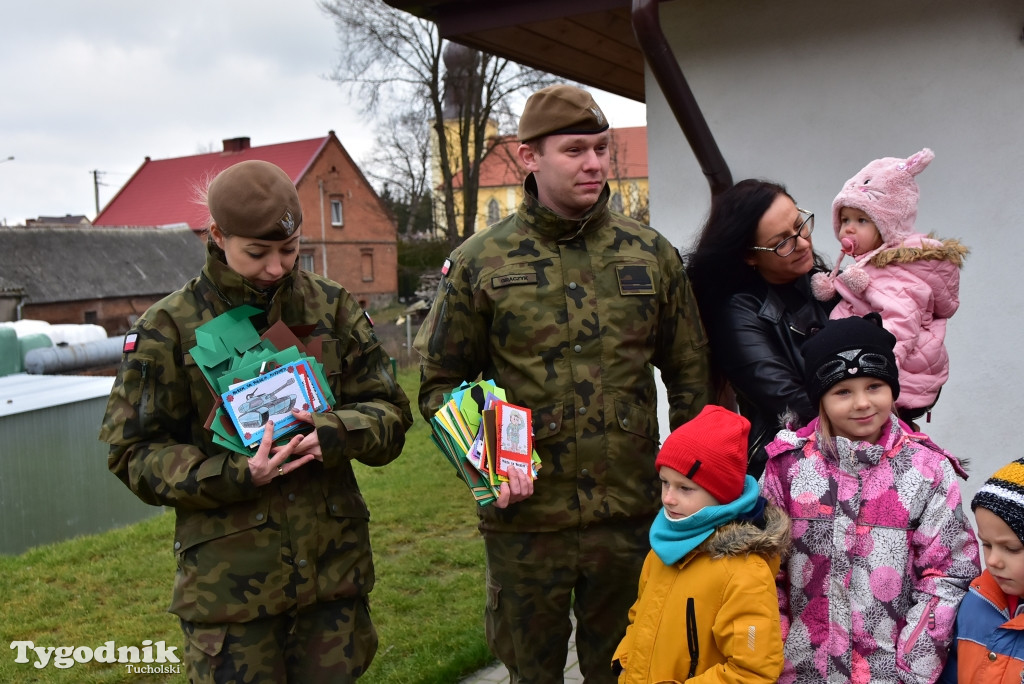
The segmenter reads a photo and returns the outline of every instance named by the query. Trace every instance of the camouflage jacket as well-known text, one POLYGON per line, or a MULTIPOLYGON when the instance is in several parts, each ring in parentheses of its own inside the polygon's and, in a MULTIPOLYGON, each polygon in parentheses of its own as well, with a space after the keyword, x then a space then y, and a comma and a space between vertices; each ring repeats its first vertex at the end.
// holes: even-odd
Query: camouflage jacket
POLYGON ((187 620, 205 623, 242 622, 322 601, 367 594, 375 581, 367 529, 368 514, 349 459, 379 467, 399 456, 412 418, 407 398, 394 379, 389 359, 358 303, 339 284, 296 268, 270 296, 252 287, 223 263, 223 253, 211 243, 203 273, 150 308, 130 330, 138 335, 136 350, 124 354, 101 427, 100 439, 110 444, 108 467, 145 503, 173 507, 176 513, 175 548, 177 571, 170 611, 187 620), (188 351, 195 346, 195 328, 244 303, 266 311, 252 319, 259 332, 280 319, 306 344, 321 339, 324 370, 336 400, 331 412, 313 414, 324 457, 260 487, 253 486, 245 456, 215 445, 204 424, 214 407, 214 395, 188 351))
POLYGON ((480 509, 482 530, 550 531, 584 525, 608 519, 653 516, 660 506, 660 484, 653 465, 660 439, 654 366, 658 367, 666 384, 672 428, 693 417, 709 400, 709 363, 706 337, 678 251, 654 229, 608 210, 608 187, 593 208, 579 220, 564 219, 538 202, 532 176, 527 178, 525 199, 516 213, 468 239, 452 253, 432 308, 417 334, 415 345, 422 358, 419 408, 427 420, 442 402, 442 394, 468 379, 493 379, 507 391, 509 401, 532 409, 535 446, 543 464, 533 496, 504 510, 489 506, 480 509))

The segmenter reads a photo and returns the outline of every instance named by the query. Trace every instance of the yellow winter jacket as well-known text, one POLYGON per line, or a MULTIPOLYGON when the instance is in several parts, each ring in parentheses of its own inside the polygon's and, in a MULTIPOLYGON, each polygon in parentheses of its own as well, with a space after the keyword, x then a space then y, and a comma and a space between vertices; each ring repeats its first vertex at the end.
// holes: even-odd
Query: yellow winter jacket
POLYGON ((765 509, 764 530, 749 522, 734 522, 721 526, 710 538, 671 567, 664 564, 652 550, 646 559, 639 582, 638 598, 629 612, 630 624, 612 659, 623 668, 618 684, 661 684, 687 681, 694 683, 715 682, 743 684, 776 682, 783 669, 783 649, 775 577, 790 540, 788 515, 771 503, 765 509), (694 675, 688 679, 694 650, 697 654, 694 675))

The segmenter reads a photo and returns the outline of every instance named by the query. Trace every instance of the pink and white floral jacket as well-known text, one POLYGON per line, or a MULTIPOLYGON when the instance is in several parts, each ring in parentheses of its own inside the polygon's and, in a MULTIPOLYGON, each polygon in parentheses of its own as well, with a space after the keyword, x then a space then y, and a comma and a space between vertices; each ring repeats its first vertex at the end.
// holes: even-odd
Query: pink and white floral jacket
POLYGON ((762 480, 763 496, 786 511, 792 519, 793 548, 777 579, 786 658, 781 684, 832 682, 895 684, 901 682, 932 683, 940 676, 950 645, 957 608, 972 579, 980 573, 978 545, 972 529, 963 512, 957 476, 966 477, 957 459, 920 433, 913 433, 893 415, 879 444, 835 438, 835 457, 819 450, 818 418, 799 430, 782 430, 767 448, 769 458, 762 480))

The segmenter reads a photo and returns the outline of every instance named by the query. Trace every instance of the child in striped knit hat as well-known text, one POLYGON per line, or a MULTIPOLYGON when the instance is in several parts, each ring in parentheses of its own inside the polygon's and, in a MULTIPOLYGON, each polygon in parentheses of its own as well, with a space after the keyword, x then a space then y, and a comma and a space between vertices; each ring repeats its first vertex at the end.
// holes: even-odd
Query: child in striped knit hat
POLYGON ((1024 582, 1024 459, 1018 459, 998 470, 981 488, 972 501, 986 568, 971 584, 957 614, 954 648, 940 682, 947 683, 1024 682, 1024 582))

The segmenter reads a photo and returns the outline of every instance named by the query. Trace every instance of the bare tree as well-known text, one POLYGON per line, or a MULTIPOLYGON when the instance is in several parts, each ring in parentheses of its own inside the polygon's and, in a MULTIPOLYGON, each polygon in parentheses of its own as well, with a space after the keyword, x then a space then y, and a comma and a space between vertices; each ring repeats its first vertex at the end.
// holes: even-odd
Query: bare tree
POLYGON ((380 0, 317 0, 322 10, 334 20, 339 36, 341 57, 330 78, 361 98, 363 112, 376 117, 381 111, 402 112, 426 110, 434 131, 436 163, 440 178, 439 191, 444 210, 446 236, 454 246, 475 231, 480 165, 493 148, 488 126, 497 126, 498 131, 512 130, 515 120, 511 107, 516 97, 554 82, 553 76, 440 39, 435 24, 390 7, 380 0), (456 181, 461 189, 461 203, 456 203, 456 181))
POLYGON ((422 141, 429 139, 430 127, 424 111, 409 110, 404 112, 397 112, 386 117, 378 130, 373 155, 366 164, 364 171, 369 178, 382 186, 390 187, 394 196, 409 208, 405 226, 399 226, 399 233, 408 234, 415 232, 414 225, 422 204, 431 202, 432 194, 430 183, 430 146, 422 141))

